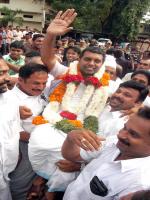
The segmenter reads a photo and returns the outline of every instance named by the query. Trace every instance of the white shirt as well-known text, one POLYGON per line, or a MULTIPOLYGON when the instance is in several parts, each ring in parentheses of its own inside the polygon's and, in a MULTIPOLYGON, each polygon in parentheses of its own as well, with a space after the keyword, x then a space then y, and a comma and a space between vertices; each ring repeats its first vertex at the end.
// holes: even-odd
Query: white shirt
POLYGON ((129 73, 127 73, 122 79, 123 83, 124 82, 131 80, 131 76, 133 72, 129 73))
POLYGON ((18 40, 19 41, 23 38, 23 34, 22 31, 13 30, 13 34, 14 40, 18 40))
MULTIPOLYGON (((149 179, 150 175, 150 155, 149 157, 133 159, 117 161, 115 161, 116 157, 121 153, 114 143, 105 146, 101 151, 97 152, 97 157, 94 159, 85 167, 76 180, 71 183, 68 187, 65 193, 63 200, 84 200, 82 199, 91 200, 119 200, 123 196, 127 194, 138 190, 147 189, 150 185, 149 179), (105 184, 108 189, 108 193, 107 196, 103 197, 98 196, 92 193, 90 189, 90 182, 95 175, 105 184)), ((89 156, 88 153, 83 150, 81 152, 81 157, 86 160, 89 156)))
POLYGON ((21 91, 16 85, 12 90, 9 91, 10 98, 14 99, 18 105, 19 106, 25 106, 31 109, 31 110, 33 114, 32 116, 26 119, 21 121, 21 125, 23 129, 24 130, 29 133, 32 131, 35 126, 32 123, 33 118, 38 115, 40 115, 44 108, 47 103, 46 101, 42 99, 40 95, 38 96, 30 96, 21 91))
POLYGON ((143 103, 144 106, 146 106, 150 107, 150 96, 147 96, 143 103))
POLYGON ((122 82, 123 81, 119 78, 118 77, 115 81, 111 80, 109 82, 109 95, 110 97, 113 93, 117 92, 116 91, 119 87, 119 86, 122 82))
POLYGON ((43 92, 46 98, 48 99, 48 98, 50 94, 51 83, 54 79, 54 77, 50 74, 48 74, 48 79, 46 85, 46 86, 43 92))
POLYGON ((118 134, 119 130, 123 128, 124 126, 124 124, 128 119, 127 115, 126 117, 119 117, 123 114, 119 111, 111 112, 111 108, 108 104, 100 115, 99 120, 99 130, 98 135, 100 135, 106 137, 118 134))
POLYGON ((19 149, 19 139, 20 125, 20 121, 19 108, 11 98, 9 96, 7 91, 6 93, 2 94, 0 94, 0 191, 4 188, 8 187, 7 186, 7 182, 9 181, 8 174, 14 170, 16 166, 18 161, 19 149))
POLYGON ((61 64, 57 61, 56 61, 55 65, 51 71, 50 70, 50 74, 54 76, 55 77, 57 77, 58 76, 66 73, 68 69, 67 67, 61 64))

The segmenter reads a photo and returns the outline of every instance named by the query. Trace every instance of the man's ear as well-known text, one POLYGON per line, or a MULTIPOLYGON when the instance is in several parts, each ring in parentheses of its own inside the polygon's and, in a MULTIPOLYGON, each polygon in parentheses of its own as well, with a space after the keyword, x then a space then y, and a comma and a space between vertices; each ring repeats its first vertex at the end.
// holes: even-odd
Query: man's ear
POLYGON ((19 77, 18 78, 18 82, 23 82, 25 80, 23 78, 19 77))
POLYGON ((135 108, 139 109, 142 105, 143 102, 139 101, 135 103, 134 108, 135 108))

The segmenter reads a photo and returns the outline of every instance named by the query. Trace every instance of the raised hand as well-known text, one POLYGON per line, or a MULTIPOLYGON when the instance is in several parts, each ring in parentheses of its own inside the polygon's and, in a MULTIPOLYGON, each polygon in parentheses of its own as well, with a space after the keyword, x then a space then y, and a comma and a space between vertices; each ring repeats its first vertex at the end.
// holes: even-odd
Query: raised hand
POLYGON ((52 21, 49 26, 47 30, 47 33, 55 36, 62 35, 63 35, 73 29, 70 25, 74 20, 76 18, 77 14, 74 9, 67 9, 64 13, 61 11, 59 11, 55 18, 52 21))

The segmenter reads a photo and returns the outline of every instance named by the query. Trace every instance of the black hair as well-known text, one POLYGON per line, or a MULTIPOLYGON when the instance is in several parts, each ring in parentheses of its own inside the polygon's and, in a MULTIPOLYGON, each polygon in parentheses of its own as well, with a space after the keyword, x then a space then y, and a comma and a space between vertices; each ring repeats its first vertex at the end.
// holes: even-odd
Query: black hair
POLYGON ((34 57, 39 56, 41 57, 40 53, 37 51, 33 51, 29 52, 25 54, 25 57, 30 58, 34 57))
POLYGON ((146 106, 144 107, 139 109, 137 113, 137 115, 143 118, 150 120, 150 107, 146 106))
POLYGON ((123 70, 122 66, 117 64, 116 69, 116 76, 120 78, 122 77, 122 72, 123 70))
POLYGON ((67 48, 66 49, 65 53, 67 53, 69 49, 71 49, 75 52, 80 56, 81 55, 81 51, 79 47, 73 46, 71 46, 67 48))
POLYGON ((106 49, 106 54, 109 55, 114 55, 115 48, 111 48, 107 50, 106 49))
POLYGON ((146 70, 138 70, 134 72, 133 72, 131 76, 131 80, 135 75, 140 74, 144 75, 148 80, 148 85, 150 85, 150 72, 146 70))
POLYGON ((131 88, 137 90, 138 90, 140 95, 139 96, 138 101, 143 102, 146 98, 149 92, 148 87, 147 87, 144 85, 138 82, 131 80, 129 81, 124 82, 119 85, 119 89, 121 87, 127 88, 131 88))
POLYGON ((14 47, 12 48, 23 49, 21 50, 25 51, 24 45, 22 41, 16 41, 18 40, 15 41, 10 44, 10 48, 11 48, 14 47))
POLYGON ((27 64, 23 66, 19 69, 19 77, 24 78, 22 79, 26 79, 30 77, 33 73, 38 72, 46 72, 48 75, 48 68, 47 70, 46 66, 39 64, 34 63, 31 63, 27 64))
POLYGON ((141 191, 137 192, 132 196, 131 200, 150 200, 150 190, 144 190, 146 191, 141 191))
POLYGON ((122 57, 123 53, 122 51, 117 49, 117 50, 114 51, 114 57, 117 58, 118 58, 122 57))
POLYGON ((90 47, 88 47, 84 49, 81 53, 80 58, 82 58, 84 56, 85 52, 89 52, 98 54, 102 55, 103 59, 103 63, 105 59, 105 54, 103 50, 101 48, 93 46, 90 47))
POLYGON ((34 34, 32 38, 32 41, 34 41, 38 38, 44 38, 44 35, 40 34, 34 34))

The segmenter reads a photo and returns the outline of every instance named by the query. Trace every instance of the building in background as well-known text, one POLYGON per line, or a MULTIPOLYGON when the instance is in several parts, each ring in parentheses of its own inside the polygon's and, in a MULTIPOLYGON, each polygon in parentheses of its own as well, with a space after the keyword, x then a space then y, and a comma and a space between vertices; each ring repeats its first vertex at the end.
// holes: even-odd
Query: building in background
MULTIPOLYGON (((9 8, 13 10, 20 9, 22 10, 22 13, 17 16, 19 16, 23 18, 23 24, 21 28, 26 28, 24 27, 28 26, 33 29, 37 29, 37 30, 41 31, 44 26, 45 22, 45 17, 47 12, 48 13, 50 8, 45 2, 45 0, 37 1, 39 0, 32 1, 34 0, 0 0, 0 8, 4 7, 4 6, 9 8)), ((4 14, 2 13, 0 13, 0 18, 2 18, 4 14)), ((13 26, 14 26, 18 25, 14 23, 13 26)))
POLYGON ((143 18, 140 23, 140 31, 139 38, 148 39, 150 40, 150 11, 148 12, 147 13, 144 17, 143 15, 143 18))

